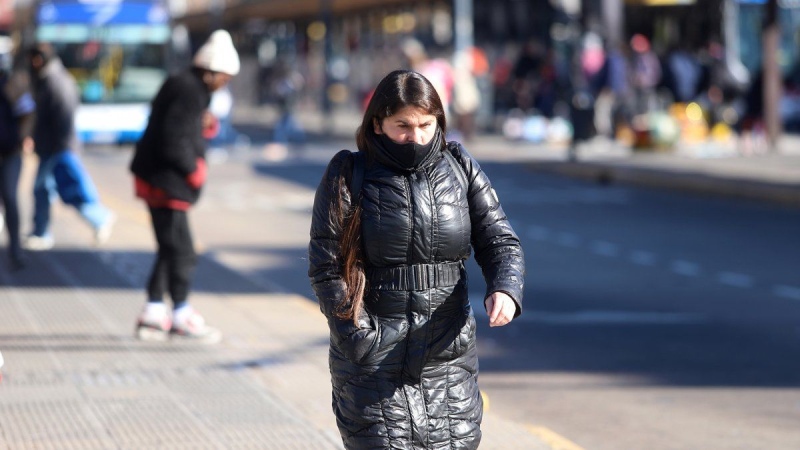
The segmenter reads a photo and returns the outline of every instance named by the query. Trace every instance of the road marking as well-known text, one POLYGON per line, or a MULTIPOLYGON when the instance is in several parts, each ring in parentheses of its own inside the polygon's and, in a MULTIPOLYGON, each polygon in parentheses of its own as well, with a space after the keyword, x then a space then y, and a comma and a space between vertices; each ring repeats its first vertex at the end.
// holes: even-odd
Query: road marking
POLYGON ((553 325, 564 325, 587 324, 610 325, 646 324, 653 325, 673 325, 696 324, 706 322, 705 315, 689 313, 648 312, 626 311, 620 311, 588 310, 562 313, 554 312, 534 311, 527 316, 522 316, 514 320, 521 320, 527 322, 535 322, 553 325))
POLYGON ((547 228, 539 226, 533 226, 528 228, 527 237, 536 240, 542 241, 547 240, 549 235, 549 231, 547 228))
POLYGON ((490 400, 488 395, 485 391, 481 390, 479 391, 483 401, 483 407, 484 413, 488 413, 490 409, 490 400))
POLYGON ((533 434, 542 440, 553 450, 584 450, 582 447, 546 427, 540 426, 527 426, 528 430, 533 434))
POLYGON ((800 300, 800 287, 791 286, 785 285, 775 285, 772 290, 775 295, 793 300, 800 300))
MULTIPOLYGON (((686 325, 699 324, 707 322, 707 316, 703 314, 691 313, 648 311, 594 310, 586 310, 559 312, 535 310, 528 310, 528 312, 516 318, 514 322, 534 323, 552 325, 645 325, 686 325)), ((482 305, 483 291, 472 290, 469 294, 470 302, 473 307, 473 313, 477 320, 485 320, 489 316, 482 305)))
POLYGON ((754 286, 754 281, 752 277, 748 275, 738 273, 730 272, 720 272, 717 278, 720 283, 729 286, 743 288, 750 288, 754 286))
POLYGON ((567 232, 559 232, 556 237, 556 241, 559 245, 572 248, 576 248, 580 246, 580 237, 575 234, 567 232))
POLYGON ((686 276, 697 277, 700 273, 700 266, 697 264, 689 261, 681 260, 676 260, 671 263, 670 268, 673 272, 680 275, 686 276))
POLYGON ((610 242, 604 241, 593 241, 591 245, 591 249, 593 253, 603 256, 610 257, 617 257, 619 254, 619 247, 615 244, 610 242))
MULTIPOLYGON (((553 239, 557 245, 570 248, 579 248, 582 244, 582 238, 574 233, 563 231, 554 231, 542 226, 535 225, 527 228, 526 236, 531 239, 539 241, 545 241, 553 239)), ((716 274, 717 283, 727 286, 746 289, 755 287, 756 281, 751 275, 727 271, 721 271, 716 274)), ((669 266, 670 271, 675 274, 688 277, 699 277, 703 272, 700 265, 689 260, 676 259, 671 262, 669 266)), ((608 257, 619 257, 624 250, 618 245, 608 241, 594 240, 589 245, 590 251, 598 255, 608 257)), ((631 250, 628 254, 628 260, 635 265, 651 267, 656 265, 658 257, 655 253, 643 250, 631 250)), ((800 287, 787 285, 777 285, 772 288, 772 293, 779 297, 800 301, 800 287)))
POLYGON ((646 266, 651 266, 655 265, 656 261, 656 255, 652 252, 640 250, 635 250, 630 252, 629 258, 631 262, 637 265, 646 266))

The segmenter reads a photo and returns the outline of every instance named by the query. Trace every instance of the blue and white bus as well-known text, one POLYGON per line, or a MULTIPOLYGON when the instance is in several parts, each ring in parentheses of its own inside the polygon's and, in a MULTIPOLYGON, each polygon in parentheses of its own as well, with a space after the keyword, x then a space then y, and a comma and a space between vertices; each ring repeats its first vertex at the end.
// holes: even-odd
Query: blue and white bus
POLYGON ((80 140, 89 143, 128 143, 136 141, 144 130, 149 114, 149 104, 166 76, 173 52, 172 30, 169 12, 165 3, 160 0, 40 0, 35 9, 35 40, 51 43, 67 68, 77 80, 81 95, 81 104, 76 115, 76 127, 80 140))

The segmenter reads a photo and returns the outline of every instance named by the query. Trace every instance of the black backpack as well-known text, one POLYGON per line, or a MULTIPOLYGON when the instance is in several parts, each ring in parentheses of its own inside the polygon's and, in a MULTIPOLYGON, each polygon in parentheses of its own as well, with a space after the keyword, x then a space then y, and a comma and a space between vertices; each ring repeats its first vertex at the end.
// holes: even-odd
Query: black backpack
POLYGON ((16 115, 12 103, 0 86, 0 156, 8 155, 17 150, 20 142, 19 119, 16 115))

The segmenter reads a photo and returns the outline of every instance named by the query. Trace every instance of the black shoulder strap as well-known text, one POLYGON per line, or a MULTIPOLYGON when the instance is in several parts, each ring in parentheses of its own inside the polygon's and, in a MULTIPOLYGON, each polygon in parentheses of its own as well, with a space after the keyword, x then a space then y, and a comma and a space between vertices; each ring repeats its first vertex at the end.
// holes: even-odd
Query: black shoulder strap
POLYGON ((365 158, 363 152, 359 151, 353 153, 353 170, 351 178, 350 188, 351 198, 357 199, 360 197, 361 189, 363 182, 365 171, 365 158))
POLYGON ((445 158, 450 165, 458 180, 464 192, 468 192, 468 183, 466 175, 463 168, 456 159, 451 150, 452 146, 448 145, 444 152, 445 158))

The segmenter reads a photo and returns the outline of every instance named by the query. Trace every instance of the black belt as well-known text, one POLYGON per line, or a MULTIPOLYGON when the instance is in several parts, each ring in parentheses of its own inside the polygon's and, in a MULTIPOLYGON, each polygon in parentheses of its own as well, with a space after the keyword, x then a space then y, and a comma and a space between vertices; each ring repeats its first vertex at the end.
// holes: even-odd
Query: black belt
POLYGON ((401 266, 381 268, 366 268, 366 274, 369 288, 383 290, 421 290, 456 285, 461 277, 462 262, 454 262, 431 264, 418 264, 407 266, 401 266))

